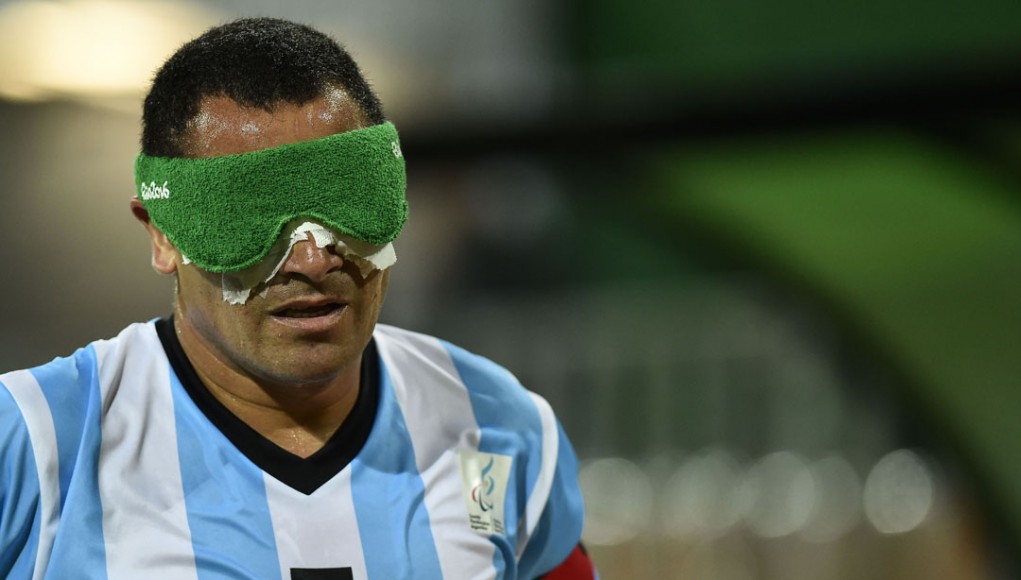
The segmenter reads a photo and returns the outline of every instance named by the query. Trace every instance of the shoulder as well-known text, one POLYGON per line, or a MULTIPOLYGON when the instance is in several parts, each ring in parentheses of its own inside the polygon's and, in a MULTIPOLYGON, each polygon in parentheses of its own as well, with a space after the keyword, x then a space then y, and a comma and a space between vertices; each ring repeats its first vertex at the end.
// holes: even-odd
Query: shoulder
POLYGON ((509 416, 518 416, 522 413, 533 414, 539 413, 548 408, 544 400, 527 390, 510 371, 489 359, 439 338, 387 325, 379 324, 374 335, 383 357, 388 372, 398 372, 411 377, 424 375, 432 378, 434 383, 444 381, 454 384, 468 394, 477 415, 491 413, 509 416))
MULTIPOLYGON (((382 367, 406 415, 412 417, 424 416, 430 430, 460 433, 455 443, 460 446, 467 444, 471 449, 461 449, 462 464, 469 458, 481 458, 478 471, 496 456, 506 458, 507 466, 497 487, 505 490, 505 523, 508 537, 506 560, 518 560, 518 572, 527 577, 536 576, 563 561, 579 541, 583 515, 580 491, 577 485, 577 461, 572 448, 551 408, 542 397, 526 389, 510 371, 487 358, 435 337, 380 324, 374 334, 382 361, 382 367)), ((466 471, 463 477, 475 481, 466 471)))
MULTIPOLYGON (((112 363, 116 365, 130 358, 135 358, 143 350, 154 345, 158 347, 155 331, 152 323, 137 323, 128 326, 113 338, 94 341, 79 349, 70 355, 56 358, 49 362, 35 367, 0 374, 0 385, 8 391, 19 404, 24 400, 31 397, 33 392, 40 391, 42 396, 52 403, 64 402, 76 392, 84 393, 89 385, 96 381, 101 370, 112 363)), ((111 375, 118 375, 115 369, 106 368, 105 372, 111 375)))
POLYGON ((96 352, 92 343, 69 356, 56 358, 49 362, 32 368, 13 371, 0 375, 0 384, 9 396, 4 399, 3 406, 15 406, 30 420, 37 414, 50 411, 53 406, 71 404, 75 394, 84 392, 79 387, 86 386, 94 374, 93 370, 96 365, 96 352))
MULTIPOLYGON (((152 323, 129 326, 113 339, 92 342, 68 356, 57 358, 45 364, 0 375, 0 441, 0 480, 6 482, 0 494, 0 570, 30 570, 39 554, 47 553, 54 541, 55 526, 65 505, 64 501, 81 467, 97 457, 101 440, 101 421, 122 382, 140 377, 130 369, 131 363, 148 357, 139 356, 156 337, 152 323)), ((128 398, 128 406, 138 399, 128 398)))
POLYGON ((0 417, 6 429, 26 428, 36 446, 46 440, 45 434, 70 435, 82 421, 82 416, 89 405, 101 400, 112 390, 103 387, 103 383, 112 384, 122 379, 124 361, 132 359, 145 344, 148 334, 155 340, 155 332, 151 324, 132 324, 114 338, 92 342, 68 356, 56 358, 49 362, 32 368, 8 372, 0 375, 0 417))

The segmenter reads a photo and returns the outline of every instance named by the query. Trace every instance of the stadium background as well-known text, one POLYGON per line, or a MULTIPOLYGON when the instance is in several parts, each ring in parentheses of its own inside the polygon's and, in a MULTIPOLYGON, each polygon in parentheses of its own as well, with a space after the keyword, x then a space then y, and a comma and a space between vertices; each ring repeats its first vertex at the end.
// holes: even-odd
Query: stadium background
POLYGON ((1021 420, 1021 5, 1012 0, 860 2, 757 1, 443 0, 172 2, 0 0, 0 372, 43 362, 136 321, 168 313, 173 284, 149 270, 145 235, 128 213, 141 90, 153 69, 176 45, 210 25, 236 15, 276 15, 304 21, 337 35, 359 59, 400 129, 409 166, 412 220, 401 240, 383 320, 442 336, 502 362, 553 403, 577 447, 589 506, 585 538, 605 578, 794 579, 1017 578, 1021 511, 1021 420))

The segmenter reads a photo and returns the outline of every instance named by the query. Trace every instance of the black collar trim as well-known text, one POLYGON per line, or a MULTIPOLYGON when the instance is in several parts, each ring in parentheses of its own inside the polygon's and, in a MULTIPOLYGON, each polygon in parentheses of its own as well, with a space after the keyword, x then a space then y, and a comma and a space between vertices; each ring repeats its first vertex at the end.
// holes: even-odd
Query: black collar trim
POLYGON ((294 489, 308 495, 330 480, 354 459, 364 446, 373 427, 379 400, 379 358, 375 340, 371 339, 362 355, 359 394, 351 413, 326 444, 319 451, 307 458, 302 458, 284 450, 258 433, 233 414, 212 395, 201 381, 182 348, 174 330, 173 316, 155 321, 156 330, 171 365, 190 397, 211 422, 247 457, 264 471, 294 489))

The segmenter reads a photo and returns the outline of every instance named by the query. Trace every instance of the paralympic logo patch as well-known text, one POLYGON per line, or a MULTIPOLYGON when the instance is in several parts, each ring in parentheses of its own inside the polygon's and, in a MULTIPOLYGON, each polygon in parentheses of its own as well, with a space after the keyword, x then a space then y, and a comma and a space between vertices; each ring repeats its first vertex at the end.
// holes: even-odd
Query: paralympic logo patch
POLYGON ((492 495, 495 485, 495 480, 490 474, 496 458, 490 457, 488 464, 483 468, 481 473, 482 481, 481 483, 472 488, 471 495, 473 502, 477 503, 483 512, 487 512, 493 509, 492 495))
POLYGON ((488 534, 505 534, 504 505, 512 461, 512 456, 471 451, 464 450, 459 453, 462 476, 463 491, 471 529, 488 534))

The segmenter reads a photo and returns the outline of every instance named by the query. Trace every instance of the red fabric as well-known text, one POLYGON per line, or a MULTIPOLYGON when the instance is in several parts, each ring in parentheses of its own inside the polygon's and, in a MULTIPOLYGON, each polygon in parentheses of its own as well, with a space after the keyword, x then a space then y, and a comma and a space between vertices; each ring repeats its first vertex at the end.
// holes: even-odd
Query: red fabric
POLYGON ((581 545, 578 545, 558 567, 543 576, 543 580, 592 580, 596 578, 594 566, 591 560, 581 545))

